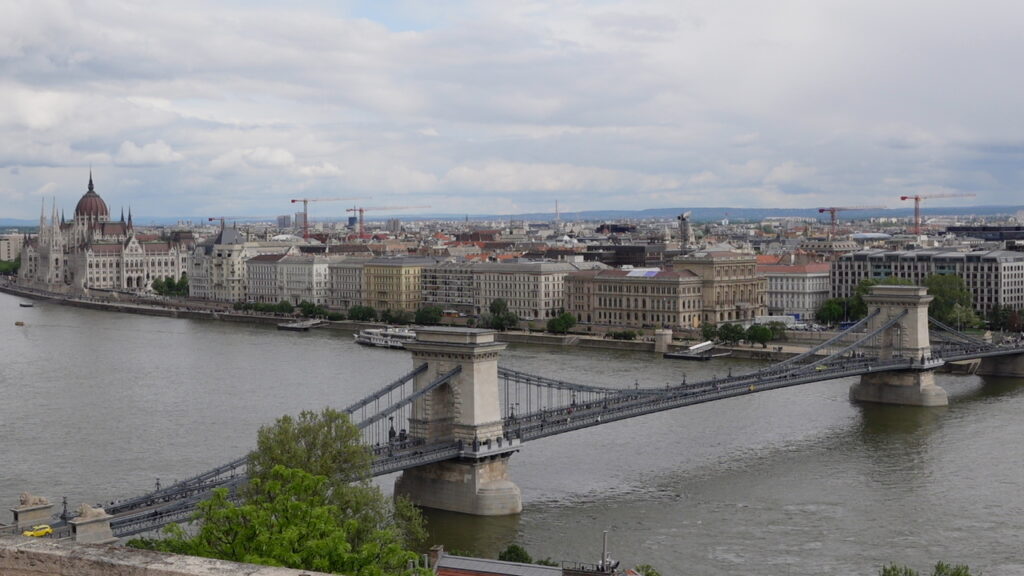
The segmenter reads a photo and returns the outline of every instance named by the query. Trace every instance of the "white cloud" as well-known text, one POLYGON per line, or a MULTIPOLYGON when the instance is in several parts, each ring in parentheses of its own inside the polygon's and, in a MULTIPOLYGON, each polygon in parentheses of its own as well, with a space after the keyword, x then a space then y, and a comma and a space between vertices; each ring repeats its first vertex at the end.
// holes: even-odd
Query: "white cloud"
MULTIPOLYGON (((754 192, 781 206, 801 206, 814 188, 814 204, 839 204, 854 191, 865 198, 892 198, 908 190, 936 188, 976 192, 990 202, 1017 203, 1024 178, 1012 149, 1024 128, 1007 113, 1024 97, 1024 79, 1015 74, 1024 46, 1018 27, 1024 5, 990 0, 894 4, 878 0, 850 3, 680 2, 669 0, 549 3, 505 2, 461 5, 457 18, 405 4, 391 5, 386 12, 422 23, 411 30, 346 14, 347 3, 325 11, 318 1, 245 6, 184 0, 184 4, 119 4, 42 0, 14 3, 0 21, 2 79, 0 83, 0 166, 27 168, 21 175, 0 170, 0 188, 30 190, 49 182, 78 183, 90 163, 109 183, 133 180, 131 204, 155 213, 189 214, 210 192, 240 204, 231 213, 274 213, 291 191, 324 192, 345 189, 446 209, 547 209, 554 195, 595 208, 651 208, 678 202, 748 205, 754 192)), ((32 218, 34 206, 13 206, 14 212, 32 218)))
POLYGON ((792 161, 787 161, 772 168, 764 179, 765 184, 786 184, 800 182, 815 174, 815 169, 812 167, 804 166, 792 161))
POLYGON ((114 157, 114 162, 119 165, 132 166, 152 166, 178 162, 184 159, 183 155, 175 151, 161 139, 139 147, 132 141, 123 141, 114 157))

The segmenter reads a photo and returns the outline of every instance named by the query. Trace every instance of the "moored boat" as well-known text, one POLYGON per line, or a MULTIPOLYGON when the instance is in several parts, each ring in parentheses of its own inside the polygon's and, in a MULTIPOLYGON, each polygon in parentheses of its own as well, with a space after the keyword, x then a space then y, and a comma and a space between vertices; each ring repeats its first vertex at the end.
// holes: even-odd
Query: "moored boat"
POLYGON ((361 345, 382 347, 398 349, 404 349, 407 342, 413 342, 416 338, 416 334, 413 330, 402 327, 387 327, 385 328, 371 328, 360 330, 354 337, 356 343, 361 345))

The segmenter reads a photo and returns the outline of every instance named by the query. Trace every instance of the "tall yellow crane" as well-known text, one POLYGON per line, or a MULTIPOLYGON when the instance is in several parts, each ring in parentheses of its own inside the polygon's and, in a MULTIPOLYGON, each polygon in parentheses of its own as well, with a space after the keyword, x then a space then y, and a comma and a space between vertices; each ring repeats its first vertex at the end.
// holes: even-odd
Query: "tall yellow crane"
POLYGON ((428 205, 424 205, 420 206, 389 206, 367 207, 355 207, 346 209, 346 212, 358 213, 358 227, 357 231, 359 238, 363 237, 364 231, 364 212, 368 210, 374 211, 383 210, 395 210, 418 209, 426 209, 432 207, 428 205))
POLYGON ((836 232, 838 219, 837 213, 841 211, 864 210, 869 210, 884 209, 884 206, 854 206, 852 207, 828 207, 818 208, 818 213, 823 213, 827 212, 830 213, 831 227, 830 235, 834 237, 836 232))
POLYGON ((296 203, 301 202, 303 205, 303 239, 309 239, 309 228, 308 205, 309 202, 322 202, 345 201, 367 199, 364 197, 351 197, 349 198, 301 198, 291 199, 291 203, 296 203))
POLYGON ((904 201, 913 199, 915 203, 914 208, 914 235, 920 235, 921 231, 921 221, 920 204, 921 200, 928 199, 964 197, 973 197, 977 195, 973 193, 947 193, 943 194, 920 195, 906 196, 901 196, 899 200, 904 201))

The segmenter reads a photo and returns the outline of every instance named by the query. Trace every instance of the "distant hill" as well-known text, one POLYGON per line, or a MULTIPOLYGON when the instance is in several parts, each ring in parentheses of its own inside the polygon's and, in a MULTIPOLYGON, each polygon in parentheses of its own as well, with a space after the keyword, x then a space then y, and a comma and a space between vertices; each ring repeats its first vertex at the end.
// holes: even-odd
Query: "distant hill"
MULTIPOLYGON (((560 213, 562 221, 603 221, 661 219, 672 219, 687 211, 692 211, 691 219, 696 222, 721 220, 727 218, 732 221, 759 221, 769 217, 800 217, 827 220, 828 214, 820 214, 816 208, 748 208, 726 207, 679 207, 639 210, 598 210, 560 213)), ((992 206, 928 206, 924 212, 925 216, 984 216, 1011 215, 1024 209, 1023 205, 996 205, 992 206)), ((515 214, 469 214, 470 220, 502 220, 551 221, 555 217, 551 211, 515 214)), ((840 214, 841 220, 877 217, 912 217, 913 206, 907 208, 872 210, 863 210, 840 214)), ((404 220, 434 219, 459 221, 467 218, 466 214, 421 213, 417 214, 390 215, 386 217, 367 219, 373 222, 393 218, 404 220)), ((206 224, 206 218, 177 216, 147 218, 143 216, 134 218, 137 225, 173 225, 182 220, 206 224)), ((0 228, 22 227, 35 228, 38 220, 0 219, 0 228)))

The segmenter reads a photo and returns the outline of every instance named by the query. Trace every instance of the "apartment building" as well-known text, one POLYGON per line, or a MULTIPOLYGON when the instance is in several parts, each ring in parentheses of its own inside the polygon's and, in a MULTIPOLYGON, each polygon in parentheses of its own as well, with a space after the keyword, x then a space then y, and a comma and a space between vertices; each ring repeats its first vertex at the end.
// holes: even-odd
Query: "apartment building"
POLYGON ((803 265, 761 264, 757 265, 757 272, 766 278, 765 298, 768 312, 771 315, 791 315, 802 320, 811 320, 820 306, 831 297, 830 263, 808 263, 803 265))
POLYGON ((921 285, 928 276, 935 274, 953 274, 962 277, 973 298, 973 306, 976 312, 985 313, 994 306, 1008 306, 1017 310, 1024 308, 1024 253, 1002 250, 958 251, 941 248, 907 251, 864 250, 841 256, 833 265, 831 273, 832 296, 844 298, 852 295, 858 283, 865 279, 880 280, 889 277, 899 277, 921 285))
POLYGON ((329 290, 327 302, 328 307, 335 310, 347 310, 353 306, 363 305, 363 268, 368 259, 362 258, 354 259, 340 258, 329 262, 328 266, 329 290))
POLYGON ((421 258, 404 257, 400 258, 377 258, 367 261, 363 268, 363 303, 380 311, 389 310, 396 311, 401 310, 414 312, 421 307, 421 276, 423 268, 434 264, 434 260, 421 258))
POLYGON ((580 259, 576 261, 520 261, 497 263, 480 263, 474 266, 474 313, 479 314, 487 311, 494 300, 503 299, 508 305, 509 310, 523 320, 543 320, 557 316, 564 306, 564 280, 567 274, 583 270, 608 269, 606 265, 596 262, 584 262, 580 259))
POLYGON ((456 310, 463 313, 471 314, 476 312, 474 308, 475 300, 474 286, 475 286, 474 274, 479 263, 465 262, 441 262, 425 266, 422 270, 421 288, 423 305, 439 306, 446 310, 456 310))

